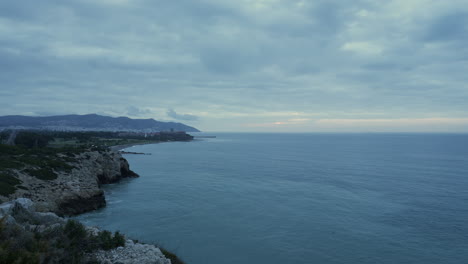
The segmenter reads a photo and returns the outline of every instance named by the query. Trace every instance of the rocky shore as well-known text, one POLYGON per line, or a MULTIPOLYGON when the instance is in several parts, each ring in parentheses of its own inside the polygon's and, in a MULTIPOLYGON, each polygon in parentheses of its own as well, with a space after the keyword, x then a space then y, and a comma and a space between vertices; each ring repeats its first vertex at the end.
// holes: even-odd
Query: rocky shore
MULTIPOLYGON (((122 178, 134 178, 139 177, 130 167, 121 150, 132 145, 174 141, 190 141, 194 137, 183 132, 135 133, 99 132, 21 131, 0 131, 0 263, 125 263, 184 264, 177 256, 170 252, 152 245, 138 243, 117 232, 113 233, 93 227, 87 227, 77 221, 64 218, 102 208, 107 204, 101 185, 119 182, 122 178)), ((129 151, 129 154, 143 154, 129 151)))
POLYGON ((127 160, 123 158, 119 152, 114 150, 97 150, 93 151, 89 150, 77 154, 73 154, 72 161, 68 163, 72 168, 70 171, 54 171, 57 175, 56 179, 50 180, 43 180, 29 174, 27 169, 13 171, 21 182, 21 188, 19 188, 12 194, 7 197, 4 197, 0 200, 11 200, 22 197, 30 199, 34 202, 37 210, 43 212, 53 212, 59 215, 74 215, 94 210, 105 206, 106 203, 103 190, 99 187, 103 184, 115 183, 124 178, 133 178, 139 176, 130 169, 127 160))
POLYGON ((62 218, 52 213, 37 212, 36 203, 26 198, 19 198, 0 205, 0 238, 2 242, 0 246, 0 263, 79 263, 128 264, 132 263, 147 264, 171 264, 171 260, 165 257, 159 248, 154 246, 135 242, 117 233, 112 236, 110 232, 100 230, 94 227, 86 227, 75 221, 62 218))
POLYGON ((131 170, 127 161, 118 150, 108 149, 97 149, 71 153, 60 153, 56 158, 60 160, 67 160, 67 169, 53 169, 56 178, 46 180, 31 173, 44 169, 30 164, 20 169, 10 169, 9 173, 15 175, 19 183, 14 192, 6 196, 0 196, 0 218, 0 240, 5 242, 0 243, 0 259, 8 258, 19 263, 113 263, 168 264, 183 263, 174 255, 165 251, 171 259, 165 257, 160 248, 153 245, 143 244, 125 238, 121 234, 110 236, 108 231, 102 231, 95 227, 87 227, 73 220, 68 220, 62 217, 75 215, 94 210, 105 206, 106 202, 101 185, 115 183, 124 178, 134 178, 139 176, 131 170), (76 228, 81 226, 85 233, 80 236, 81 241, 76 242, 74 236, 81 233, 80 229, 68 231, 70 222, 76 228), (120 237, 122 241, 115 245, 113 241, 120 237))

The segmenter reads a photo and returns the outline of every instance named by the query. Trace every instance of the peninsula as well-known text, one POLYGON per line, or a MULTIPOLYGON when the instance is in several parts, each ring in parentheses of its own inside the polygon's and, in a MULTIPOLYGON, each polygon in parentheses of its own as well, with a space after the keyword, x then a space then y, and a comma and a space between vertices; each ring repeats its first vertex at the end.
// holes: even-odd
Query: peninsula
POLYGON ((88 114, 84 115, 70 115, 48 116, 24 116, 18 115, 0 116, 0 129, 34 129, 58 131, 110 131, 115 132, 119 131, 136 132, 149 132, 172 131, 199 132, 196 128, 177 122, 164 122, 151 119, 133 119, 126 117, 112 117, 93 114, 88 114))
MULTIPOLYGON (((18 226, 35 236, 46 234, 35 230, 30 230, 31 221, 23 221, 21 216, 17 216, 17 210, 22 211, 37 220, 35 226, 42 225, 41 230, 50 230, 51 225, 58 224, 64 229, 68 225, 82 225, 78 223, 68 223, 60 217, 79 214, 104 207, 107 203, 101 185, 117 182, 124 178, 135 178, 139 176, 131 170, 127 161, 123 156, 118 146, 136 144, 146 144, 170 141, 189 141, 194 138, 184 132, 156 132, 152 133, 132 132, 69 132, 34 130, 25 130, 17 131, 8 130, 0 132, 0 179, 0 202, 7 202, 0 212, 0 236, 12 241, 0 247, 0 259, 5 254, 17 261, 24 260, 22 255, 15 251, 16 257, 8 255, 15 247, 16 240, 3 232, 12 228, 9 224, 18 226), (51 213, 56 216, 50 221, 51 213), (48 220, 43 221, 45 216, 48 220)), ((100 247, 109 250, 121 247, 120 251, 124 255, 135 249, 135 242, 128 243, 118 234, 115 238, 118 242, 115 247, 100 247), (125 250, 125 244, 133 246, 125 250)), ((94 235, 98 237, 101 231, 83 227, 86 237, 92 240, 94 235)), ((109 261, 113 257, 104 252, 100 252, 101 256, 107 256, 100 259, 110 263, 122 262, 123 257, 109 261)), ((40 261, 35 263, 48 263, 40 260, 50 252, 46 250, 32 253, 40 261)), ((78 262, 72 263, 86 263, 87 250, 76 253, 81 256, 78 262)), ((162 254, 159 262, 146 262, 142 259, 141 263, 169 263, 162 254)), ((182 263, 172 254, 164 250, 172 259, 172 263, 182 263)), ((159 251, 154 246, 150 249, 157 257, 159 251)), ((112 244, 114 239, 111 235, 108 242, 112 244)))

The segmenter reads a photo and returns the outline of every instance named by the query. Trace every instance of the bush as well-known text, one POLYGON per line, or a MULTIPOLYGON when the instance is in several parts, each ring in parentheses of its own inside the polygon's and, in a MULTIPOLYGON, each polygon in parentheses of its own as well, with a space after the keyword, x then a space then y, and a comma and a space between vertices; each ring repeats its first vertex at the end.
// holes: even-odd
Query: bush
POLYGON ((40 263, 39 253, 38 250, 42 249, 40 241, 37 241, 32 233, 28 232, 17 226, 6 225, 4 219, 0 219, 0 264, 21 263, 32 263, 30 264, 40 263))
POLYGON ((125 245, 125 236, 119 233, 121 232, 117 231, 114 234, 113 241, 114 247, 124 247, 125 245))
POLYGON ((17 146, 12 146, 1 144, 0 145, 0 153, 6 155, 14 155, 23 154, 25 151, 25 149, 17 146))
POLYGON ((16 186, 22 183, 19 179, 16 178, 12 172, 4 171, 0 171, 0 195, 7 196, 14 193, 16 190, 16 186))
POLYGON ((172 264, 185 264, 185 262, 181 260, 178 256, 171 252, 161 247, 159 247, 162 253, 164 254, 166 258, 170 259, 172 264))
POLYGON ((87 236, 87 233, 85 228, 82 224, 77 221, 73 220, 68 220, 64 228, 64 232, 70 240, 70 241, 75 242, 85 240, 87 236))
MULTIPOLYGON (((118 232, 112 233, 108 231, 99 232, 97 235, 89 234, 84 226, 76 220, 70 220, 64 225, 48 229, 42 232, 21 227, 15 224, 5 224, 4 219, 0 219, 0 264, 21 263, 93 263, 92 259, 89 260, 85 259, 85 253, 90 253, 99 249, 109 250, 121 246, 125 246, 125 237, 118 232)), ((22 210, 26 212, 15 212, 15 218, 18 223, 31 223, 26 210, 22 210), (23 216, 18 214, 24 214, 23 216)))
POLYGON ((112 233, 108 231, 102 231, 98 233, 98 235, 93 238, 95 242, 96 247, 100 249, 106 250, 110 250, 118 247, 122 247, 125 246, 125 240, 124 236, 119 233, 117 230, 112 237, 112 233))
POLYGON ((59 176, 50 168, 41 168, 39 169, 28 169, 24 172, 26 172, 30 175, 42 180, 54 180, 59 176))
POLYGON ((6 158, 8 157, 3 158, 3 156, 0 160, 0 169, 20 169, 24 167, 24 164, 18 161, 11 158, 6 158))

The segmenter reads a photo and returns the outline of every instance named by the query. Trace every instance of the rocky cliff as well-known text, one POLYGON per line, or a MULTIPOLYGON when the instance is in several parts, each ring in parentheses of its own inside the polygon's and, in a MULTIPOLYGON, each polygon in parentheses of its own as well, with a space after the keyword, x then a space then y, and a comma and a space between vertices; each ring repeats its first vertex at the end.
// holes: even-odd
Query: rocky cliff
POLYGON ((128 177, 138 177, 138 175, 130 170, 128 162, 117 151, 109 150, 96 150, 94 151, 86 151, 74 154, 68 163, 73 169, 66 171, 55 171, 57 178, 50 180, 44 180, 29 174, 27 169, 13 171, 21 182, 21 188, 18 188, 15 192, 0 200, 10 200, 22 197, 31 199, 35 203, 35 207, 38 211, 45 212, 53 212, 59 215, 74 215, 104 207, 106 203, 103 191, 100 187, 103 184, 113 183, 128 177))

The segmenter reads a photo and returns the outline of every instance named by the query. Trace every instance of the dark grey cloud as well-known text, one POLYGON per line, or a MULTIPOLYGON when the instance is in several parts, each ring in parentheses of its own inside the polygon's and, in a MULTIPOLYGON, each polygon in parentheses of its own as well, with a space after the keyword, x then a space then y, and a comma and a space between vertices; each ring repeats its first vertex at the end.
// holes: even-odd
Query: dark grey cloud
POLYGON ((63 1, 45 0, 39 5, 33 0, 0 1, 0 114, 59 112, 91 113, 95 112, 157 118, 187 118, 209 128, 223 124, 217 117, 223 115, 228 123, 230 118, 281 115, 285 113, 321 114, 328 117, 340 117, 349 113, 382 113, 389 118, 411 114, 416 117, 432 113, 439 116, 460 116, 467 111, 468 89, 466 72, 468 68, 467 6, 460 0, 432 3, 428 1, 392 1, 383 3, 379 1, 226 1, 204 0, 200 1, 100 0, 63 1), (196 121, 189 116, 166 110, 174 108, 183 113, 192 113, 200 118, 196 121))
POLYGON ((468 12, 458 10, 451 13, 442 15, 443 16, 438 17, 431 23, 429 28, 425 35, 425 40, 437 42, 438 41, 463 41, 465 45, 468 40, 468 12))
POLYGON ((166 113, 168 117, 178 120, 187 121, 194 121, 198 119, 198 117, 194 115, 188 114, 179 114, 172 109, 168 109, 166 113))
POLYGON ((127 115, 133 117, 142 117, 147 116, 152 114, 152 112, 151 111, 147 109, 143 109, 135 106, 131 106, 127 107, 127 115))

